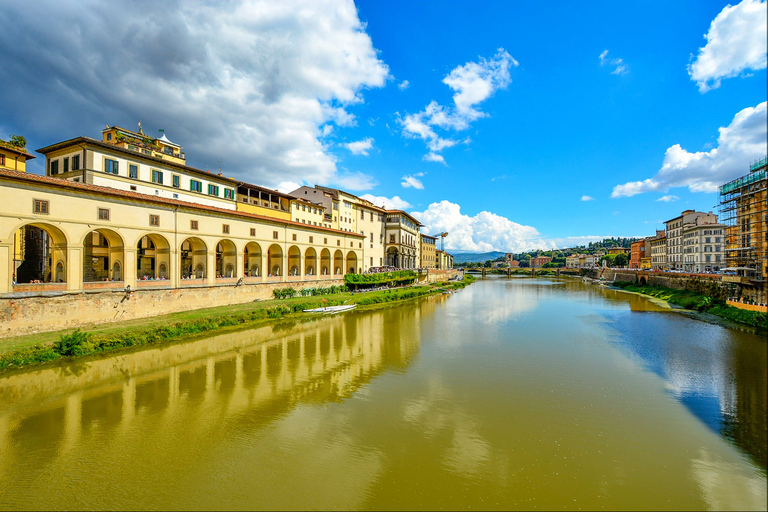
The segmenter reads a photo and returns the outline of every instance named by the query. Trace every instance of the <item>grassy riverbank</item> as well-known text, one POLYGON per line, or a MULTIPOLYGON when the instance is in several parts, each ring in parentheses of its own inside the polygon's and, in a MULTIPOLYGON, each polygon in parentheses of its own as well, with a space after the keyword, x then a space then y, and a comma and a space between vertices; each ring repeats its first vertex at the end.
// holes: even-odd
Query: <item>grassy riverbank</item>
POLYGON ((682 307, 689 310, 693 310, 710 314, 739 323, 756 327, 762 331, 768 331, 768 314, 744 310, 728 305, 721 300, 714 299, 709 296, 686 290, 677 290, 663 287, 638 285, 626 282, 618 282, 613 284, 625 290, 648 295, 682 307))
POLYGON ((61 331, 8 338, 0 340, 0 370, 56 360, 65 357, 76 357, 125 348, 183 340, 190 337, 233 329, 249 328, 263 323, 296 315, 305 315, 302 310, 344 304, 356 304, 361 308, 372 308, 379 304, 391 303, 462 288, 476 279, 467 275, 464 281, 437 283, 433 285, 414 286, 355 294, 348 292, 312 297, 298 297, 264 301, 188 311, 166 315, 92 327, 84 329, 61 331))

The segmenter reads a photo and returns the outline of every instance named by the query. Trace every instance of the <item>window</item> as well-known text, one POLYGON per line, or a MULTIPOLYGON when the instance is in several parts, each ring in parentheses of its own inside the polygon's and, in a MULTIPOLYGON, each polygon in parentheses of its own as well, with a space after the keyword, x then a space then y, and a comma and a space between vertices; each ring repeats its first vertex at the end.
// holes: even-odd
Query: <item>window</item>
POLYGON ((76 155, 72 157, 72 170, 79 170, 80 168, 80 155, 76 155))
POLYGON ((131 191, 137 191, 137 186, 133 185, 131 185, 130 188, 131 191))
POLYGON ((313 243, 313 236, 309 236, 309 243, 313 243))
POLYGON ((250 228, 250 236, 254 237, 255 235, 256 237, 256 232, 255 228, 250 228))
POLYGON ((373 232, 371 232, 370 235, 370 242, 373 243, 373 232))
POLYGON ((50 163, 50 175, 54 175, 58 174, 58 160, 52 160, 50 163))
POLYGON ((138 179, 138 165, 134 164, 129 164, 129 178, 134 179, 138 179))
POLYGON ((5 156, 4 154, 0 154, 0 165, 5 165, 5 156))
POLYGON ((175 194, 172 194, 172 196, 174 199, 178 199, 178 197, 179 197, 177 193, 173 193, 175 194))
POLYGON ((396 235, 392 234, 390 236, 390 243, 395 243, 395 236, 396 235))
POLYGON ((119 166, 118 161, 110 159, 105 158, 104 161, 104 171, 107 173, 118 174, 118 172, 119 166))
POLYGON ((306 211, 306 205, 301 205, 302 211, 306 211))
POLYGON ((208 195, 218 196, 219 194, 219 188, 217 185, 209 184, 208 187, 208 195))
POLYGON ((65 173, 69 172, 69 159, 70 158, 67 157, 63 158, 63 171, 61 172, 65 173))
POLYGON ((293 241, 297 241, 297 234, 293 234, 292 237, 292 239, 293 241))
POLYGON ((111 141, 112 139, 112 135, 113 134, 109 133, 107 135, 107 141, 111 141))
POLYGON ((160 171, 152 169, 152 182, 155 183, 159 184, 163 184, 163 173, 160 171))
POLYGON ((361 250, 362 246, 362 244, 360 241, 359 243, 359 247, 361 250))
POLYGON ((180 188, 180 177, 181 176, 173 174, 175 175, 172 175, 172 186, 175 188, 180 188))
POLYGON ((149 222, 150 226, 159 226, 160 224, 160 220, 159 215, 149 215, 149 222))
POLYGON ((193 230, 198 230, 199 228, 198 221, 196 220, 191 220, 190 223, 190 229, 193 230))
POLYGON ((337 246, 338 246, 342 245, 340 244, 340 240, 337 240, 337 246))
POLYGON ((222 227, 222 233, 225 234, 229 234, 230 232, 230 225, 228 224, 223 224, 222 227))
POLYGON ((224 190, 224 196, 226 199, 230 199, 234 200, 235 198, 235 193, 234 189, 230 189, 226 188, 224 190))
POLYGON ((332 210, 338 210, 338 202, 333 202, 332 208, 334 209, 332 210))
POLYGON ((278 231, 273 231, 273 239, 278 239, 278 231))
POLYGON ((98 220, 110 221, 110 209, 98 208, 98 220))
POLYGON ((49 201, 45 200, 39 200, 35 199, 33 202, 33 212, 37 214, 49 214, 49 201))
POLYGON ((197 180, 190 180, 190 190, 195 192, 202 193, 202 182, 197 180))
POLYGON ((362 209, 360 212, 360 218, 364 220, 364 216, 365 218, 364 213, 365 213, 362 209))
POLYGON ((324 242, 323 242, 326 246, 328 243, 328 239, 326 238, 324 238, 324 242))

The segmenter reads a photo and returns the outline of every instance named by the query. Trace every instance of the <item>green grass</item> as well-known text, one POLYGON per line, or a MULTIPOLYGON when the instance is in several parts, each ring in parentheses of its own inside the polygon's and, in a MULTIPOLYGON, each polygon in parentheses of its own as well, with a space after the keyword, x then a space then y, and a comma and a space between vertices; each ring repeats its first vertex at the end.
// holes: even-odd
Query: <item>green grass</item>
POLYGON ((474 281, 473 277, 467 276, 464 281, 393 289, 361 294, 339 293, 316 298, 299 297, 265 301, 196 310, 93 327, 82 330, 68 330, 10 338, 0 341, 0 370, 47 362, 66 357, 76 357, 133 347, 183 340, 192 337, 229 329, 251 328, 259 324, 281 319, 312 308, 353 303, 363 307, 401 301, 441 292, 446 289, 460 289, 474 281))
POLYGON ((764 313, 744 310, 728 305, 720 298, 716 298, 688 290, 679 290, 655 286, 639 285, 627 282, 618 282, 613 285, 626 290, 651 296, 682 307, 689 310, 704 312, 739 323, 749 325, 757 328, 761 331, 768 331, 768 315, 764 313))

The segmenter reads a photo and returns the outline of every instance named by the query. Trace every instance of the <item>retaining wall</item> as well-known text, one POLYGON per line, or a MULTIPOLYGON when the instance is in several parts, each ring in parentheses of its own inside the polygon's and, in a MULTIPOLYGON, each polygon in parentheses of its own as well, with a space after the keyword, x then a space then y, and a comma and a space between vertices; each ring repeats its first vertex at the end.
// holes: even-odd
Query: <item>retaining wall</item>
POLYGON ((246 284, 239 286, 203 286, 168 289, 135 289, 129 295, 122 290, 98 290, 86 293, 68 294, 62 293, 43 296, 12 298, 0 298, 0 338, 5 337, 30 334, 148 317, 189 310, 244 303, 273 298, 273 290, 290 286, 295 288, 343 286, 343 278, 330 280, 281 283, 246 284))

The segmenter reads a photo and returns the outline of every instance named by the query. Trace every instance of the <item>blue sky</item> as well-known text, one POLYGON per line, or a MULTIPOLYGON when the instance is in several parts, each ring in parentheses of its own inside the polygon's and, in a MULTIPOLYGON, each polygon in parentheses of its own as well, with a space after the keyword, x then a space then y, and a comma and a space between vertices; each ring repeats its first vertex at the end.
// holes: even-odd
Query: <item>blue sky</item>
MULTIPOLYGON (((0 44, 10 71, 0 78, 0 135, 25 134, 32 150, 79 134, 97 137, 105 124, 133 127, 140 120, 148 133, 159 128, 185 147, 190 166, 216 168, 220 158, 225 174, 285 190, 299 184, 336 186, 381 203, 406 209, 421 218, 428 232, 450 231, 446 246, 454 251, 519 251, 540 247, 567 246, 608 236, 648 236, 683 209, 715 210, 717 185, 747 172, 750 161, 766 154, 766 3, 747 0, 729 7, 725 1, 627 2, 351 2, 318 1, 301 4, 265 2, 169 3, 161 7, 180 16, 163 16, 151 2, 130 11, 98 2, 41 2, 2 10, 0 22, 15 28, 0 35, 0 44)), ((31 170, 42 172, 40 157, 31 170)))

